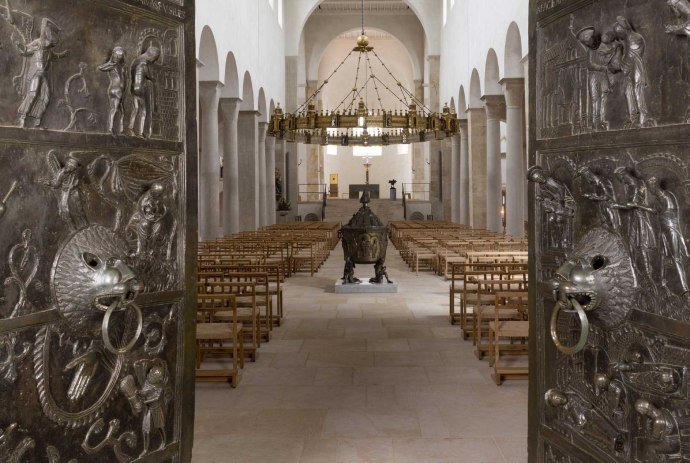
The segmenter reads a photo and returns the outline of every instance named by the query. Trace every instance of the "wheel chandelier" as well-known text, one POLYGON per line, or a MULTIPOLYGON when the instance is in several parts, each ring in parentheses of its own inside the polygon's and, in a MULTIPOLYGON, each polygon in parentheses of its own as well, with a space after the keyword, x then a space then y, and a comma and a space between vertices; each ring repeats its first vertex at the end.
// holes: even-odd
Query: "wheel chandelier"
POLYGON ((295 112, 285 114, 278 103, 271 117, 268 135, 291 142, 325 145, 381 146, 440 140, 459 133, 458 115, 445 104, 441 114, 433 112, 396 78, 370 44, 364 30, 364 0, 362 0, 362 30, 355 46, 331 73, 295 112), (325 111, 316 109, 316 98, 333 77, 352 56, 357 56, 357 67, 352 88, 334 109, 325 111), (405 107, 404 111, 384 108, 381 96, 383 88, 405 107), (374 56, 376 64, 393 78, 398 89, 389 87, 376 74, 370 55, 374 56), (370 108, 368 97, 371 86, 377 102, 370 108))

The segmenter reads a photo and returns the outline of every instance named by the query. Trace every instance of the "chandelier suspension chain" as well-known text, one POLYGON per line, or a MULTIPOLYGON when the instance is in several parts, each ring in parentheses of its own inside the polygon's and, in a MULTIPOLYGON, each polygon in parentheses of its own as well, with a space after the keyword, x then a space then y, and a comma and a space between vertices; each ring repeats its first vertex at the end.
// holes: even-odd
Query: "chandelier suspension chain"
MULTIPOLYGON (((388 67, 373 49, 372 52, 379 62, 388 73, 389 74, 391 78, 393 78, 401 89, 401 93, 403 94, 403 98, 405 101, 405 105, 408 106, 409 104, 406 97, 405 96, 405 92, 406 92, 411 95, 411 93, 401 85, 399 81, 390 70, 388 67)), ((422 107, 423 107, 427 109, 422 102, 422 107)))
POLYGON ((365 35, 364 22, 364 0, 361 0, 361 35, 365 35))
POLYGON ((357 86, 359 79, 359 75, 361 64, 362 53, 360 52, 359 54, 354 85, 352 91, 352 100, 348 108, 351 108, 354 104, 356 97, 356 92, 357 86))
MULTIPOLYGON (((378 87, 376 83, 376 79, 373 80, 374 89, 375 89, 380 108, 385 112, 385 110, 383 107, 382 101, 378 87)), ((366 52, 365 56, 371 70, 371 75, 373 76, 374 74, 370 59, 368 52, 366 52)))
POLYGON ((406 105, 407 103, 402 99, 392 90, 379 78, 376 76, 374 76, 374 79, 378 80, 378 81, 392 96, 398 100, 401 104, 406 105))
POLYGON ((296 113, 298 113, 314 99, 318 95, 325 85, 327 85, 332 77, 334 76, 350 57, 355 50, 351 50, 348 54, 324 81, 312 95, 297 109, 296 113))
MULTIPOLYGON (((333 112, 337 111, 343 104, 346 100, 350 98, 350 94, 348 91, 348 94, 341 101, 333 110, 333 112)), ((358 89, 353 89, 353 91, 352 92, 354 96, 353 100, 356 99, 357 95, 359 95, 364 86, 368 83, 368 79, 363 86, 358 89)), ((343 111, 347 111, 351 110, 354 105, 352 103, 343 109, 343 111)))

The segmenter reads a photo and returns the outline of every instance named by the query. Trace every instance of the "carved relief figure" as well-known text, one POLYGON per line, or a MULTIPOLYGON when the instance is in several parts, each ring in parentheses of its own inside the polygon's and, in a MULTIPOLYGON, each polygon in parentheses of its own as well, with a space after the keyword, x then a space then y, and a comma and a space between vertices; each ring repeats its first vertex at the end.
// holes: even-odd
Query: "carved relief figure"
POLYGON ((588 87, 592 104, 592 129, 597 130, 607 130, 609 126, 606 116, 606 107, 608 96, 611 91, 613 83, 609 68, 612 62, 619 60, 622 53, 622 46, 613 40, 613 36, 610 32, 601 35, 591 26, 583 28, 577 32, 573 31, 572 15, 570 29, 587 53, 588 87))
POLYGON ((667 0, 667 3, 678 18, 684 17, 684 22, 679 24, 666 24, 665 29, 666 33, 690 37, 690 2, 687 0, 667 0))
POLYGON ((629 217, 628 236, 631 254, 638 270, 642 270, 649 277, 653 277, 653 262, 657 247, 657 242, 653 224, 652 216, 654 212, 651 195, 644 181, 635 177, 626 167, 620 167, 615 170, 616 177, 626 186, 626 202, 613 206, 618 209, 630 211, 629 217))
POLYGON ((143 456, 148 453, 151 440, 151 434, 156 431, 160 437, 159 450, 164 448, 167 442, 165 427, 166 427, 166 411, 168 403, 172 398, 172 392, 169 384, 169 375, 166 362, 160 359, 143 359, 135 362, 134 367, 141 388, 137 391, 134 379, 130 374, 121 381, 121 389, 129 401, 133 412, 137 415, 142 414, 142 426, 143 448, 139 456, 143 456))
POLYGON ((58 211, 61 218, 70 225, 73 230, 77 230, 84 227, 88 224, 83 207, 80 186, 81 175, 78 160, 74 156, 74 152, 70 154, 64 166, 60 166, 59 162, 54 151, 52 149, 47 155, 47 163, 52 175, 49 179, 41 179, 40 183, 59 191, 58 211))
POLYGON ((528 171, 527 177, 529 181, 539 184, 540 188, 537 198, 542 204, 547 215, 548 224, 553 227, 553 232, 549 232, 550 245, 553 247, 559 247, 566 248, 570 245, 571 227, 571 221, 575 214, 575 201, 567 187, 563 184, 546 173, 542 167, 538 166, 532 166, 528 171))
POLYGON ((137 246, 136 251, 136 255, 140 257, 152 257, 153 255, 156 242, 162 230, 162 220, 165 216, 167 212, 167 208, 164 203, 164 199, 165 187, 160 183, 154 183, 141 197, 138 202, 136 210, 129 222, 128 228, 136 237, 137 246))
POLYGON ((661 188, 659 178, 652 176, 647 181, 651 193, 656 199, 655 206, 658 216, 661 258, 661 281, 663 286, 667 288, 666 268, 666 260, 670 260, 676 268, 683 295, 688 296, 690 291, 685 268, 686 261, 689 255, 686 243, 680 225, 678 200, 672 192, 661 188))
POLYGON ((618 231, 621 225, 621 221, 619 211, 615 206, 617 203, 612 182, 604 177, 594 174, 589 167, 585 166, 578 171, 578 175, 582 176, 594 189, 595 193, 586 193, 582 196, 598 203, 598 209, 601 222, 613 231, 618 231))
MULTIPOLYGON (((134 134, 140 136, 145 136, 147 122, 154 111, 155 99, 154 97, 155 93, 153 86, 155 85, 150 67, 160 58, 160 49, 150 45, 143 54, 134 60, 130 68, 131 76, 131 86, 130 88, 133 99, 133 108, 130 121, 130 131, 134 134)), ((149 123, 148 137, 151 133, 151 126, 149 123)))
MULTIPOLYGON (((70 51, 57 52, 53 51, 59 42, 58 36, 60 29, 56 24, 47 18, 43 18, 41 25, 40 37, 28 43, 24 43, 15 40, 14 44, 20 53, 26 60, 23 73, 19 87, 23 100, 18 110, 18 123, 20 127, 27 127, 28 119, 32 120, 31 127, 39 127, 51 99, 50 78, 50 69, 53 60, 65 57, 70 51)), ((11 13, 8 20, 13 23, 11 13)))
POLYGON ((629 115, 629 121, 625 128, 644 127, 656 126, 655 120, 650 117, 645 94, 648 83, 644 58, 646 47, 645 37, 633 30, 630 23, 626 18, 619 16, 613 26, 613 30, 616 37, 624 46, 624 53, 619 65, 613 62, 608 66, 612 72, 622 71, 624 77, 626 97, 629 115))
POLYGON ((108 131, 114 135, 122 134, 124 130, 124 95, 126 86, 127 76, 125 68, 125 52, 123 47, 117 46, 113 49, 107 62, 99 66, 98 69, 103 72, 107 72, 110 81, 108 89, 108 95, 110 103, 108 122, 108 131))

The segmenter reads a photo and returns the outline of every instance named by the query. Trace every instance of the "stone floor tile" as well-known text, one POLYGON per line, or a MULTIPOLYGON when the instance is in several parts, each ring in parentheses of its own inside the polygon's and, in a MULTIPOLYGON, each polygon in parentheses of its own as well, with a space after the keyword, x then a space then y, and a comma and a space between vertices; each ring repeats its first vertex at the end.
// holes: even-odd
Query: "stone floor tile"
POLYGON ((319 352, 308 352, 307 366, 312 367, 347 367, 374 366, 374 352, 332 351, 323 351, 319 352))
POLYGON ((317 367, 317 372, 313 384, 316 385, 353 385, 354 367, 339 367, 335 368, 329 367, 317 367))
POLYGON ((340 439, 337 450, 336 463, 394 463, 392 439, 386 438, 378 438, 372 439, 368 438, 366 439, 340 439))
POLYGON ((298 463, 303 450, 304 438, 281 438, 270 436, 241 436, 225 435, 203 436, 195 435, 195 443, 193 450, 192 463, 298 463))
POLYGON ((490 438, 460 439, 438 438, 413 438, 401 439, 393 439, 394 457, 395 463, 458 463, 462 462, 483 463, 505 463, 504 458, 495 442, 490 438))
POLYGON ((397 339, 381 339, 367 340, 367 350, 375 352, 406 352, 410 350, 410 347, 407 338, 399 338, 397 339))

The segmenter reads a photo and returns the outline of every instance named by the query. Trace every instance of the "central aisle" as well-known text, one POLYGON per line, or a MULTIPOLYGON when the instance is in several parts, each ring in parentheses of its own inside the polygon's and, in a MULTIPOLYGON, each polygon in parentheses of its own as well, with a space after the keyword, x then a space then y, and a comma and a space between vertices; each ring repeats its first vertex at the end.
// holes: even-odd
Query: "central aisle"
MULTIPOLYGON (((344 463, 527 462, 527 381, 508 381, 498 387, 491 381, 489 363, 475 359, 471 342, 459 339, 459 328, 448 323, 448 283, 435 275, 411 273, 390 243, 387 264, 390 278, 399 283, 400 293, 388 295, 333 295, 332 284, 342 275, 343 261, 340 243, 315 278, 301 273, 285 283, 285 318, 283 326, 274 330, 271 342, 261 346, 258 362, 246 364, 239 387, 233 390, 227 384, 197 383, 194 463, 344 463)), ((356 275, 361 278, 373 276, 373 266, 357 266, 356 275)))

